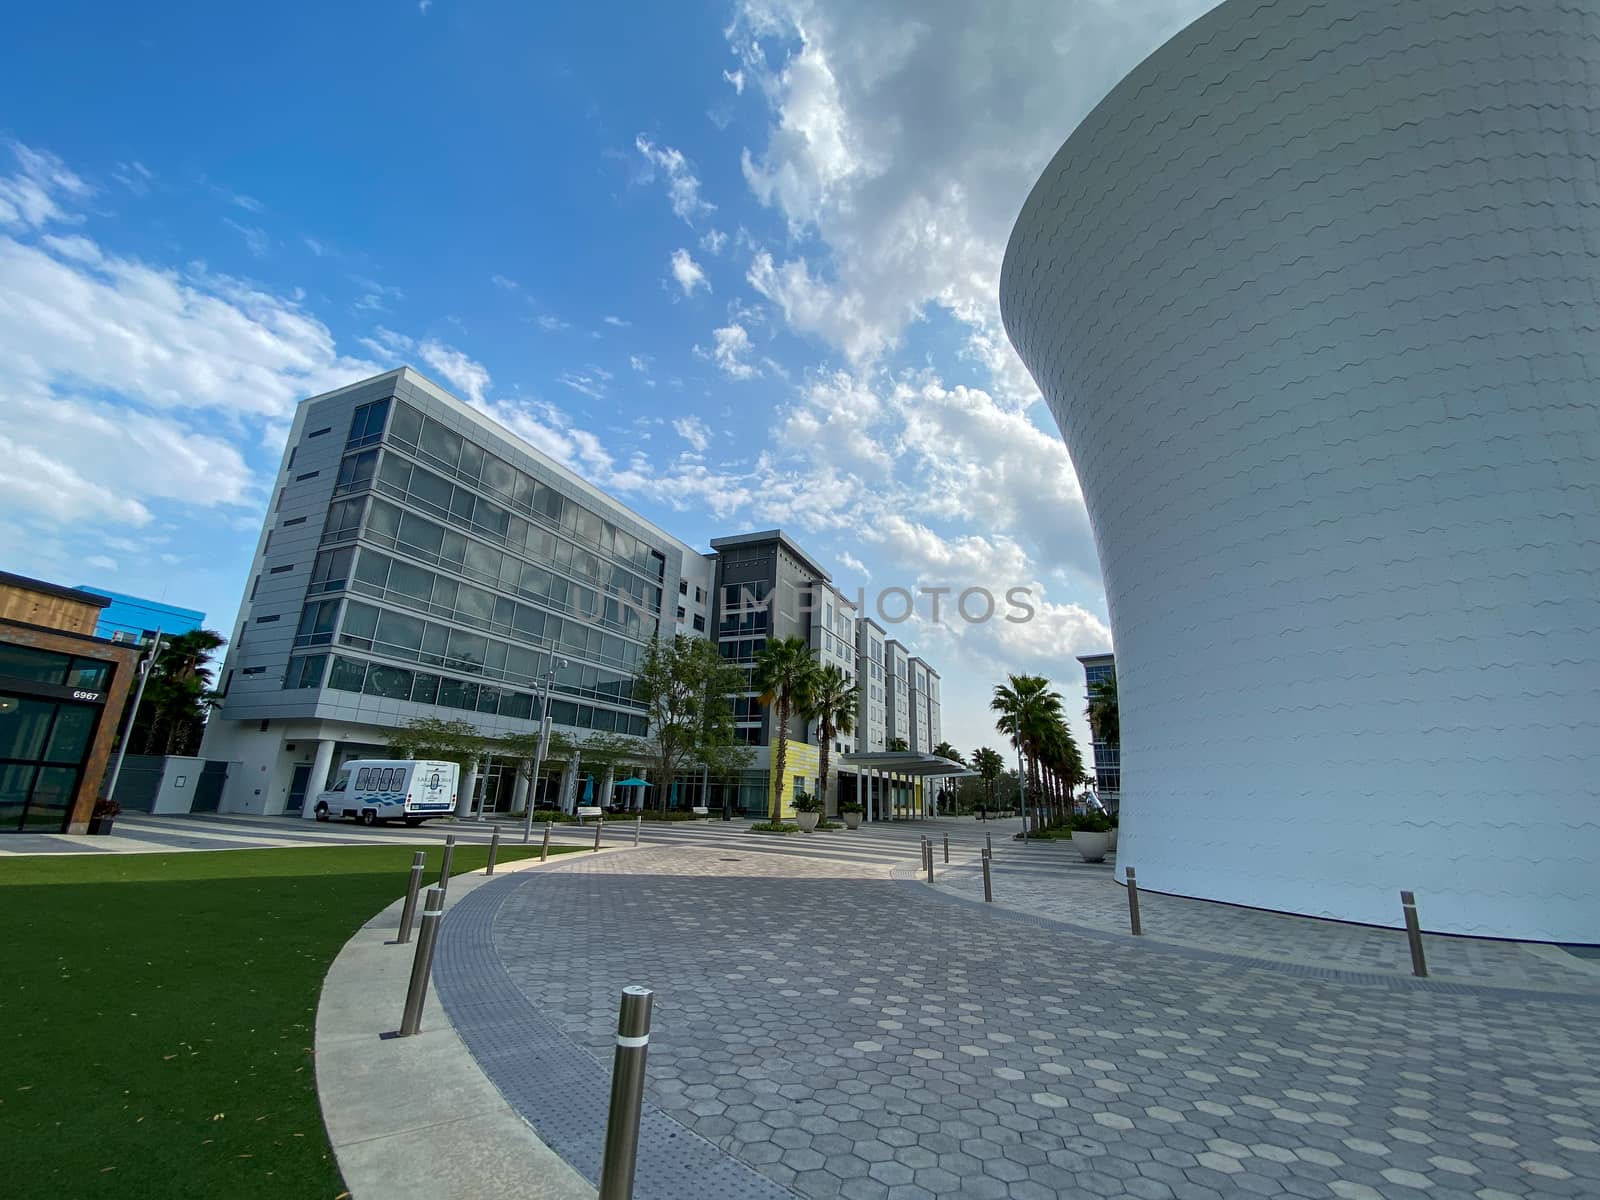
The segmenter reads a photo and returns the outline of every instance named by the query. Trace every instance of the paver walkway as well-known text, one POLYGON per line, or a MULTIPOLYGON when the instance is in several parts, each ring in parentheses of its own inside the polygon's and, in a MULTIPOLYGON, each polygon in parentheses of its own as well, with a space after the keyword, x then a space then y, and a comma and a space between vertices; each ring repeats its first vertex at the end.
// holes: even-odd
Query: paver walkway
MULTIPOLYGON (((1238 963, 1040 921, 890 878, 907 856, 884 830, 882 853, 841 847, 833 860, 753 849, 749 833, 721 848, 675 844, 572 862, 480 888, 445 920, 437 980, 444 1007, 489 1076, 550 1144, 587 1174, 589 1149, 573 1126, 574 1100, 605 1086, 619 988, 637 982, 657 990, 639 1196, 756 1194, 773 1187, 816 1198, 1114 1196, 1200 1200, 1253 1194, 1362 1200, 1426 1194, 1439 1200, 1600 1195, 1600 1006, 1594 999, 1382 979, 1366 984, 1238 963), (713 1148, 725 1157, 727 1192, 658 1169, 662 1129, 677 1129, 680 1151, 701 1165, 713 1148)), ((1044 861, 1045 848, 1029 848, 1006 870, 1044 861)))

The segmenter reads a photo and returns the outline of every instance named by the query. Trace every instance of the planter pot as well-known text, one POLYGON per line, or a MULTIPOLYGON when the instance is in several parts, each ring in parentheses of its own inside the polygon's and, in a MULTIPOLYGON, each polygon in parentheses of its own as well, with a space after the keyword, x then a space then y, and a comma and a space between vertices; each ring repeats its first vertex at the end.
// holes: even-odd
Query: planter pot
POLYGON ((863 817, 862 813, 853 812, 842 814, 842 818, 847 829, 850 830, 855 830, 859 828, 862 822, 863 817))
POLYGON ((1117 849, 1118 841, 1118 830, 1114 827, 1109 833, 1109 850, 1114 853, 1117 849))
POLYGON ((1102 862, 1109 849, 1110 834, 1102 832, 1091 832, 1079 830, 1073 833, 1071 844, 1078 852, 1083 862, 1102 862))
POLYGON ((115 819, 114 817, 90 817, 87 832, 92 835, 109 835, 112 831, 115 819))
POLYGON ((796 823, 803 832, 811 832, 815 830, 822 814, 814 812, 796 814, 796 823))

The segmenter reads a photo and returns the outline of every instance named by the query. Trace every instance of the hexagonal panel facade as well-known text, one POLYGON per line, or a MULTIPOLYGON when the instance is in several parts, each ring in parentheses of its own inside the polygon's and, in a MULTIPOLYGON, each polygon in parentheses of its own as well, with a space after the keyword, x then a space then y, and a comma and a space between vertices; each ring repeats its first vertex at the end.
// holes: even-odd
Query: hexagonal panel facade
POLYGON ((1228 0, 1145 59, 1071 134, 1025 203, 1006 254, 1000 298, 1009 334, 1058 418, 1082 483, 1102 562, 1121 678, 1124 818, 1120 854, 1148 888, 1286 911, 1396 925, 1399 888, 1415 889, 1426 929, 1576 942, 1600 940, 1600 134, 1600 9, 1563 1, 1228 0))

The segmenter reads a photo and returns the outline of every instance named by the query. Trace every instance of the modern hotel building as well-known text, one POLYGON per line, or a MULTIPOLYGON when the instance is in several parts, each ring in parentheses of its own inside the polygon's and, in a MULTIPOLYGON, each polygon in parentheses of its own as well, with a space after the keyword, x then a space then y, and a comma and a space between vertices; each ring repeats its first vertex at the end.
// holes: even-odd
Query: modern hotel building
MULTIPOLYGON (((298 406, 220 679, 224 700, 208 725, 202 755, 231 762, 223 811, 298 815, 344 760, 385 754, 395 730, 418 718, 462 719, 489 740, 537 730, 539 681, 552 678, 552 725, 578 743, 595 733, 647 736, 646 716, 631 687, 652 636, 713 637, 725 658, 749 665, 771 637, 801 637, 821 660, 855 677, 861 640, 856 607, 832 585, 830 573, 780 530, 715 539, 708 555, 677 539, 407 367, 304 401, 298 406)), ((726 796, 708 780, 682 780, 681 799, 751 813, 769 811, 774 788, 785 797, 817 786, 816 730, 797 718, 782 732, 751 688, 733 698, 740 736, 755 748, 754 762, 726 796), (770 746, 780 733, 790 741, 788 780, 770 780, 770 746)), ((515 763, 489 759, 482 772, 469 772, 461 805, 506 810, 523 801, 515 763)), ((837 735, 834 762, 857 748, 854 735, 837 735)))

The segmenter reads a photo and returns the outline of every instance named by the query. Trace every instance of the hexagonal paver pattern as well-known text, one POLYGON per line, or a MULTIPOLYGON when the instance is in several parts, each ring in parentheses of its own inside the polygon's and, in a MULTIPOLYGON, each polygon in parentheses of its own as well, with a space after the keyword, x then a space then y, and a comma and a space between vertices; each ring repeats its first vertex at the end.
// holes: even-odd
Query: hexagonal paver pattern
MULTIPOLYGON (((526 1064, 535 1048, 507 1025, 513 1009, 545 1021, 559 1041, 583 1052, 602 1093, 620 987, 639 981, 657 990, 648 1075, 649 1112, 780 1189, 804 1196, 943 1196, 1346 1197, 1600 1194, 1600 1155, 1589 1148, 1600 1119, 1600 1006, 1477 989, 1399 990, 1159 953, 1131 939, 1088 938, 894 881, 867 839, 842 845, 841 860, 715 852, 682 846, 570 861, 482 888, 451 913, 442 939, 438 991, 480 1063, 557 1149, 567 1153, 539 1106, 560 1111, 571 1074, 526 1064), (1396 1129, 1426 1134, 1426 1145, 1396 1135, 1396 1129)), ((684 1193, 641 1186, 640 1197, 684 1193)))

